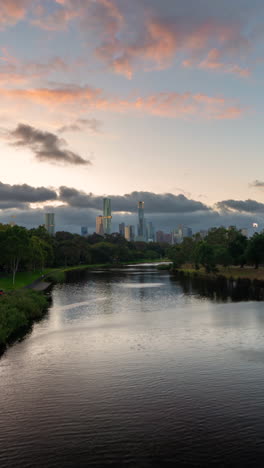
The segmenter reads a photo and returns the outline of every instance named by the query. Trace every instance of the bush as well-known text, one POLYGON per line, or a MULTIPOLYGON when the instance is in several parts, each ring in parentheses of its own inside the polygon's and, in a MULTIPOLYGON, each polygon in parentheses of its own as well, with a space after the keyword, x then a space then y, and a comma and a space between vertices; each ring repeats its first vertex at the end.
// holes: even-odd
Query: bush
POLYGON ((29 290, 23 290, 10 293, 5 295, 0 298, 0 347, 3 348, 15 337, 23 330, 27 329, 31 325, 33 321, 39 319, 43 314, 47 306, 47 298, 42 294, 38 292, 29 290))

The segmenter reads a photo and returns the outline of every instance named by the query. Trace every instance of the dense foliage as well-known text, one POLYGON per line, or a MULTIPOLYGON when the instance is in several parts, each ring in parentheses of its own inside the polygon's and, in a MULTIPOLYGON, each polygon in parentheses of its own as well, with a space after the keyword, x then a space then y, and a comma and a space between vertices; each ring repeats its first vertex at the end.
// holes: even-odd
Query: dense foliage
POLYGON ((0 260, 0 270, 3 274, 12 273, 14 283, 17 271, 41 271, 46 267, 65 267, 86 264, 117 264, 121 262, 127 262, 148 259, 146 260, 158 259, 164 256, 167 245, 155 243, 148 244, 143 242, 128 242, 123 237, 118 234, 107 235, 103 237, 96 234, 86 237, 66 232, 57 232, 54 237, 50 236, 43 226, 29 230, 20 226, 0 225, 0 247, 1 251, 0 260))
POLYGON ((252 265, 257 269, 260 265, 264 263, 264 233, 256 233, 249 239, 242 234, 241 231, 233 227, 227 228, 221 227, 219 228, 213 228, 209 231, 207 236, 203 239, 197 234, 191 238, 185 238, 182 243, 171 247, 167 251, 167 255, 173 262, 174 268, 179 268, 184 264, 193 264, 197 270, 202 266, 208 272, 216 272, 218 264, 225 267, 232 265, 236 265, 242 267, 245 265, 252 265))
POLYGON ((77 265, 112 264, 145 260, 153 260, 167 257, 173 261, 174 267, 178 268, 187 263, 192 264, 198 269, 202 266, 209 272, 215 271, 218 265, 228 266, 233 265, 243 266, 247 264, 256 266, 255 268, 264 263, 264 233, 256 233, 252 238, 248 239, 238 230, 234 227, 228 228, 212 228, 203 240, 198 233, 190 238, 184 238, 182 243, 172 246, 166 244, 138 242, 129 242, 118 234, 107 235, 103 237, 96 234, 85 237, 67 232, 57 232, 54 236, 50 236, 43 226, 29 230, 20 226, 0 225, 0 271, 4 275, 12 272, 14 283, 17 271, 41 271, 46 267, 69 267, 77 265))
POLYGON ((40 319, 47 305, 47 299, 44 294, 29 290, 20 290, 22 291, 6 294, 0 298, 0 350, 2 350, 12 339, 17 337, 20 333, 28 328, 34 320, 40 319))

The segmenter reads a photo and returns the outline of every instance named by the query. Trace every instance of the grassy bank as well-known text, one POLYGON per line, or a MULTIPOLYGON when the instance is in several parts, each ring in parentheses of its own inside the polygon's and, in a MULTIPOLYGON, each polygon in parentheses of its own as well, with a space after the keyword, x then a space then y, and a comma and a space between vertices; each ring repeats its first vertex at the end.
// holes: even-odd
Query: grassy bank
POLYGON ((203 267, 197 270, 195 268, 188 266, 178 269, 178 271, 182 272, 191 276, 196 276, 214 278, 220 276, 224 277, 227 279, 247 279, 253 281, 255 280, 264 281, 264 268, 255 269, 254 267, 246 267, 242 268, 233 266, 229 267, 225 267, 219 266, 216 273, 207 273, 203 267))
POLYGON ((26 333, 34 321, 40 319, 43 315, 47 307, 48 303, 46 296, 37 292, 29 290, 20 290, 11 292, 0 297, 0 351, 4 350, 6 346, 19 337, 26 333))

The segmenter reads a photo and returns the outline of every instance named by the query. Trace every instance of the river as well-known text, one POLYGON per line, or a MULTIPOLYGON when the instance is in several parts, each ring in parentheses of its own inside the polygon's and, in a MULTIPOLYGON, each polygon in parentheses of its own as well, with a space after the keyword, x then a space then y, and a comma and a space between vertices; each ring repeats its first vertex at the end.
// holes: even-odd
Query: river
POLYGON ((165 271, 158 271, 152 266, 131 266, 120 270, 91 272, 71 275, 67 283, 55 286, 52 292, 52 303, 47 314, 22 341, 11 347, 0 360, 0 468, 98 467, 103 466, 123 467, 206 466, 263 466, 264 442, 264 302, 232 300, 228 297, 208 297, 196 288, 179 281, 165 271))

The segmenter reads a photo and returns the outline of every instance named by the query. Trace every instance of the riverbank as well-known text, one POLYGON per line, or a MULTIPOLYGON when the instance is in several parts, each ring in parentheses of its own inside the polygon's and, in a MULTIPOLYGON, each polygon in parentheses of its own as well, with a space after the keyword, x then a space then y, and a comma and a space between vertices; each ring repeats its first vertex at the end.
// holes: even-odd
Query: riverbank
POLYGON ((198 276, 204 278, 212 278, 223 277, 227 279, 231 279, 235 280, 244 279, 252 281, 264 281, 264 268, 255 269, 254 267, 244 267, 244 268, 232 266, 233 267, 223 267, 219 266, 216 273, 210 273, 206 272, 204 268, 196 269, 188 266, 177 269, 177 272, 191 276, 198 276))
POLYGON ((8 345, 25 335, 28 332, 34 321, 41 319, 46 311, 48 306, 48 298, 42 293, 30 290, 21 290, 19 291, 13 291, 0 297, 0 354, 2 354, 8 345))

